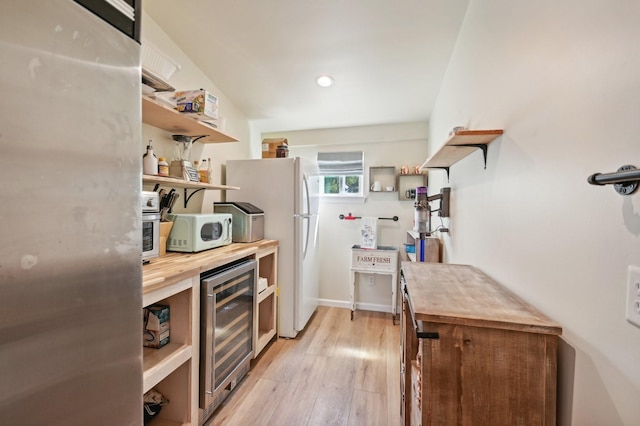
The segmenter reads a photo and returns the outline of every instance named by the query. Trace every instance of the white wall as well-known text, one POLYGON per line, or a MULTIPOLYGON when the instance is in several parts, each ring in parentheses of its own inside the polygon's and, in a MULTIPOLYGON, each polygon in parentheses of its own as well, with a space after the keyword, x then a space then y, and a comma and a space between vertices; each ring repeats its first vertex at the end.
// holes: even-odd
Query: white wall
MULTIPOLYGON (((218 143, 205 144, 198 142, 193 144, 191 160, 200 160, 204 158, 212 158, 214 183, 224 183, 224 165, 227 159, 251 158, 250 141, 250 127, 247 118, 232 103, 226 96, 184 53, 164 32, 149 15, 143 12, 142 33, 143 43, 145 39, 182 66, 180 70, 176 72, 169 82, 177 90, 186 90, 203 88, 211 92, 218 97, 219 105, 219 117, 225 118, 225 133, 236 138, 240 142, 218 143)), ((156 156, 166 156, 169 160, 174 157, 174 143, 171 137, 171 133, 143 124, 143 133, 141 151, 141 156, 145 151, 148 140, 152 138, 156 156)), ((221 191, 200 191, 191 199, 186 210, 181 207, 183 203, 183 193, 180 189, 181 196, 176 205, 175 212, 213 212, 212 202, 221 200, 221 191)))
MULTIPOLYGON (((378 245, 397 245, 401 250, 406 239, 406 231, 412 229, 414 209, 412 201, 398 201, 398 193, 371 193, 364 203, 328 203, 322 200, 320 208, 320 240, 319 244, 321 263, 320 290, 321 304, 344 307, 349 307, 350 272, 351 246, 361 243, 359 221, 340 220, 338 215, 351 213, 355 216, 400 217, 398 222, 384 220, 378 221, 378 245)), ((317 152, 364 151, 365 159, 365 187, 369 187, 368 167, 373 166, 395 166, 398 170, 404 164, 412 166, 421 164, 426 157, 428 127, 426 123, 397 124, 289 132, 267 133, 262 137, 286 137, 290 146, 290 156, 299 156, 315 160, 317 152)), ((370 288, 366 282, 367 274, 358 274, 358 309, 364 309, 391 312, 391 278, 387 275, 374 275, 374 286, 370 288)))
MULTIPOLYGON (((451 169, 451 236, 444 236, 446 262, 474 264, 561 324, 564 330, 560 350, 559 425, 640 425, 640 330, 625 321, 625 290, 628 265, 640 265, 640 194, 623 197, 611 188, 587 185, 586 177, 595 172, 612 172, 625 163, 640 166, 640 57, 637 44, 640 39, 640 2, 632 1, 579 0, 528 2, 501 0, 472 0, 430 122, 429 151, 437 149, 453 126, 461 125, 476 129, 504 128, 505 134, 489 147, 488 169, 483 170, 481 153, 474 153, 451 169)), ((447 183, 442 171, 429 173, 431 185, 447 183)))

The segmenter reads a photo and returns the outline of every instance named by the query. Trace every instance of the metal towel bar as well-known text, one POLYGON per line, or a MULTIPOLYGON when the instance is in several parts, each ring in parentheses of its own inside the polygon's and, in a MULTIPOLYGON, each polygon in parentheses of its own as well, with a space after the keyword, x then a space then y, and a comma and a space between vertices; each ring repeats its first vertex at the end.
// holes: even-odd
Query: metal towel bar
POLYGON ((603 174, 597 173, 590 175, 587 179, 588 183, 601 186, 608 184, 613 184, 616 191, 622 195, 628 195, 633 193, 637 188, 640 181, 640 170, 632 165, 623 165, 616 172, 603 174))
MULTIPOLYGON (((351 220, 360 219, 363 217, 357 216, 353 216, 350 212, 348 215, 340 214, 339 217, 340 220, 351 220)), ((383 220, 388 220, 397 221, 399 220, 398 216, 394 216, 389 218, 387 217, 380 217, 376 219, 383 220)))

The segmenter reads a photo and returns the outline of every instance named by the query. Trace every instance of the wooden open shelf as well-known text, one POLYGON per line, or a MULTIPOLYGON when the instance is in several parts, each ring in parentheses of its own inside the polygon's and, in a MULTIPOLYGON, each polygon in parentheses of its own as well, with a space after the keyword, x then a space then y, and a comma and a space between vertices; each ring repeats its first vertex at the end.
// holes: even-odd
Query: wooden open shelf
POLYGON ((170 402, 162 408, 158 417, 150 422, 150 426, 160 426, 194 424, 197 420, 199 363, 199 330, 197 326, 199 322, 199 288, 200 284, 199 275, 195 275, 148 292, 143 289, 143 307, 156 304, 168 305, 170 309, 170 342, 161 348, 143 347, 143 393, 153 388, 165 396, 170 402))
POLYGON ((259 353, 275 335, 276 331, 275 325, 276 323, 276 312, 274 308, 276 303, 275 286, 270 286, 258 295, 258 304, 259 308, 257 322, 257 336, 256 349, 259 353))
POLYGON ((398 192, 398 199, 401 201, 408 201, 415 202, 415 198, 408 198, 406 192, 410 189, 414 189, 419 186, 427 186, 427 174, 425 173, 417 174, 414 173, 410 174, 398 174, 396 180, 396 185, 395 187, 398 192))
POLYGON ((178 422, 166 419, 161 418, 157 418, 152 420, 148 423, 148 426, 190 426, 191 424, 192 423, 188 423, 178 422))
POLYGON ((207 135, 207 136, 197 141, 200 143, 209 143, 238 142, 236 139, 192 117, 183 114, 148 97, 143 95, 142 98, 142 122, 172 133, 190 136, 207 135))
POLYGON ((191 345, 185 345, 177 343, 170 343, 159 349, 143 347, 143 355, 144 359, 143 364, 143 391, 145 393, 156 385, 168 375, 178 368, 185 362, 191 358, 191 354, 193 350, 191 345))
POLYGON ((168 177, 148 175, 143 175, 143 183, 154 184, 158 183, 163 186, 167 186, 179 188, 192 189, 202 189, 225 190, 237 190, 241 188, 235 186, 221 185, 210 184, 199 182, 193 182, 182 179, 168 177))
POLYGON ((277 328, 277 246, 257 253, 256 258, 258 262, 258 275, 263 278, 266 278, 268 283, 267 288, 256 296, 254 319, 254 358, 257 357, 270 341, 276 336, 277 328))
POLYGON ((448 168, 471 153, 481 145, 487 145, 504 133, 502 129, 496 130, 464 130, 456 131, 434 155, 427 159, 420 168, 448 168))

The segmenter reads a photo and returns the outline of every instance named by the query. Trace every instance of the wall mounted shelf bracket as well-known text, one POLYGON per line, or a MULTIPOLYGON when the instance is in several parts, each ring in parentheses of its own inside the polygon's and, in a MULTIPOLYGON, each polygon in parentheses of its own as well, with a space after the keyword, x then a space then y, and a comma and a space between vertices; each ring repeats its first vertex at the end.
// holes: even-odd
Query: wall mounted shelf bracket
POLYGON ((190 194, 187 197, 187 188, 184 188, 184 208, 187 208, 188 202, 193 195, 200 191, 202 191, 206 188, 200 188, 195 190, 190 194))
MULTIPOLYGON (((474 148, 482 150, 483 154, 484 165, 484 169, 486 169, 487 163, 488 148, 487 144, 458 144, 456 145, 451 145, 454 147, 467 147, 474 148)), ((450 182, 450 168, 443 166, 439 167, 435 166, 436 167, 432 166, 428 168, 433 168, 442 169, 446 171, 447 177, 447 181, 450 182)))
POLYGON ((640 183, 640 170, 632 165, 623 165, 616 172, 603 174, 597 173, 590 175, 587 179, 588 183, 595 185, 602 186, 613 183, 615 191, 622 195, 630 195, 636 191, 640 183))
POLYGON ((481 149, 483 153, 484 163, 484 169, 486 169, 487 163, 488 144, 458 144, 457 147, 469 147, 474 148, 481 149))
POLYGON ((451 181, 450 180, 450 167, 446 166, 432 166, 428 168, 435 169, 441 169, 446 171, 447 178, 447 182, 451 181))
POLYGON ((482 150, 485 170, 487 167, 488 145, 503 134, 503 129, 496 129, 494 130, 457 130, 451 133, 449 138, 442 147, 423 163, 422 168, 436 168, 446 170, 448 181, 450 174, 448 168, 464 158, 476 149, 482 150))

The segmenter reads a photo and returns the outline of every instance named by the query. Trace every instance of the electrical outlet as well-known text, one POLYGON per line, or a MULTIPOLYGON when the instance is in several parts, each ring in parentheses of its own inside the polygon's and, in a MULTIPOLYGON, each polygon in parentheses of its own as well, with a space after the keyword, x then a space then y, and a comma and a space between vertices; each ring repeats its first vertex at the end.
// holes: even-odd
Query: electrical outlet
POLYGON ((626 317, 627 321, 640 328, 640 267, 630 266, 628 268, 627 291, 626 317))
POLYGON ((375 282, 375 277, 373 275, 369 275, 368 278, 368 284, 370 287, 374 286, 375 282))

